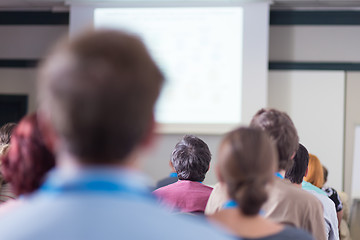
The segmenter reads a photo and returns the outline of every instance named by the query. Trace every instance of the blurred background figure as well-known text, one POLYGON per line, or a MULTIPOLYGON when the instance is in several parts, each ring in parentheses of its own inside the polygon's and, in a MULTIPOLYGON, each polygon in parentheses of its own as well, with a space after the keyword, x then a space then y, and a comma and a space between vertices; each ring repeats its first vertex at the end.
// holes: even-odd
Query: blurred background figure
POLYGON ((224 185, 230 200, 226 202, 223 208, 212 216, 213 220, 217 221, 226 227, 237 236, 246 239, 264 239, 268 240, 283 239, 313 239, 311 235, 302 230, 297 229, 293 227, 277 223, 263 217, 260 212, 261 207, 266 201, 268 197, 267 186, 273 182, 277 168, 277 156, 275 147, 266 133, 259 129, 243 128, 239 128, 226 135, 220 146, 219 153, 219 160, 217 168, 217 173, 220 183, 224 185))
POLYGON ((339 224, 339 228, 340 238, 342 240, 351 240, 350 232, 349 228, 350 214, 349 199, 348 195, 344 192, 338 192, 333 188, 326 185, 327 180, 328 176, 328 172, 327 168, 323 165, 324 180, 324 184, 322 188, 327 194, 330 198, 335 204, 336 207, 339 224))
POLYGON ((343 205, 341 200, 336 190, 333 188, 325 185, 327 181, 328 173, 328 171, 326 167, 324 166, 322 166, 323 169, 324 183, 322 187, 322 190, 324 190, 330 199, 334 202, 336 209, 338 218, 339 226, 340 227, 341 222, 343 214, 343 205))
POLYGON ((285 178, 289 179, 294 185, 298 187, 303 189, 312 194, 322 203, 323 207, 324 221, 327 235, 327 239, 332 240, 339 240, 338 223, 336 211, 335 206, 332 200, 328 198, 325 192, 310 183, 303 180, 306 175, 308 171, 309 158, 309 154, 306 148, 301 144, 299 144, 299 147, 294 158, 294 162, 293 166, 286 171, 285 178))
MULTIPOLYGON (((9 149, 12 132, 16 125, 16 123, 7 123, 0 128, 0 157, 5 154, 8 150, 9 149)), ((0 204, 1 204, 11 199, 15 199, 15 195, 12 190, 10 184, 5 181, 1 173, 0 174, 0 204)), ((1 160, 0 162, 0 167, 1 165, 1 160)))
POLYGON ((5 180, 10 183, 13 191, 19 198, 15 200, 11 200, 0 206, 0 215, 22 204, 26 201, 26 196, 39 188, 43 182, 46 174, 49 170, 55 166, 55 157, 45 145, 44 140, 40 131, 36 114, 34 113, 23 118, 13 132, 11 140, 11 147, 7 153, 1 157, 1 171, 5 180))

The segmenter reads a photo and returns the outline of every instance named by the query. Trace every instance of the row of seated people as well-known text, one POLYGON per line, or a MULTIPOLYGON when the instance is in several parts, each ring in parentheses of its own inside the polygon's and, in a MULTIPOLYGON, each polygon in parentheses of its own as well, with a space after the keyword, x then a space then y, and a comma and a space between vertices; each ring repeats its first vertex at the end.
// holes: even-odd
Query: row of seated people
MULTIPOLYGON (((230 169, 241 176, 246 184, 248 178, 251 184, 246 185, 242 182, 231 179, 232 184, 237 184, 243 187, 247 193, 247 205, 243 203, 239 206, 244 206, 248 209, 257 204, 256 210, 262 206, 264 216, 268 217, 273 220, 302 228, 313 234, 318 234, 317 240, 321 235, 319 220, 319 210, 323 209, 322 219, 325 224, 326 239, 339 239, 339 228, 342 216, 342 204, 336 191, 331 188, 322 188, 326 180, 323 173, 323 167, 316 156, 308 153, 306 148, 300 143, 295 156, 288 157, 291 161, 284 161, 280 164, 276 164, 275 170, 279 170, 276 174, 275 185, 269 188, 272 178, 265 180, 261 177, 267 176, 261 166, 267 167, 269 171, 274 170, 271 166, 271 154, 264 153, 262 161, 257 165, 255 160, 261 148, 257 142, 248 146, 246 154, 242 153, 236 153, 238 163, 230 165, 230 169), (284 177, 295 186, 306 191, 300 191, 278 179, 284 177), (246 161, 240 158, 245 158, 251 165, 246 167, 246 161), (263 191, 267 191, 264 198, 261 199, 263 191), (316 201, 309 193, 316 197, 319 201, 316 201), (271 198, 267 199, 269 194, 271 198), (320 201, 322 206, 318 205, 320 201)), ((172 209, 177 209, 182 212, 198 213, 203 211, 208 215, 216 214, 231 204, 235 205, 229 192, 229 186, 221 174, 224 142, 220 148, 219 163, 216 169, 219 182, 213 191, 207 186, 201 184, 209 167, 211 155, 206 143, 193 136, 185 136, 175 147, 171 158, 170 165, 176 174, 159 182, 154 193, 164 203, 172 209), (160 184, 167 185, 161 188, 160 184)), ((285 114, 273 110, 261 112, 257 115, 269 115, 261 120, 259 116, 255 116, 252 122, 252 127, 260 127, 265 129, 271 134, 273 138, 283 142, 277 142, 277 156, 283 156, 289 146, 289 142, 285 142, 282 138, 290 140, 291 136, 282 136, 285 132, 292 133, 292 138, 297 139, 296 131, 292 125, 290 118, 285 114), (263 122, 267 121, 271 118, 280 123, 285 130, 277 131, 273 128, 279 127, 273 125, 269 127, 264 126, 263 122)), ((343 240, 349 235, 345 226, 343 240)), ((238 142, 236 148, 245 144, 238 142)), ((230 176, 230 172, 225 172, 224 176, 230 176)))
POLYGON ((40 69, 38 89, 40 105, 38 112, 24 118, 14 130, 8 147, 0 160, 2 176, 18 198, 10 200, 0 206, 0 225, 1 239, 157 239, 272 239, 312 240, 339 239, 335 205, 328 207, 323 199, 311 191, 302 190, 297 180, 306 176, 307 156, 306 149, 300 145, 295 125, 287 114, 274 109, 262 109, 256 113, 248 127, 240 127, 225 135, 219 149, 218 164, 214 167, 220 182, 213 189, 201 183, 209 169, 211 155, 206 143, 194 136, 187 135, 176 145, 171 162, 177 173, 179 181, 150 193, 144 178, 139 172, 138 156, 153 143, 153 109, 163 81, 162 75, 140 40, 133 35, 119 31, 98 30, 89 32, 57 45, 40 69), (175 214, 179 209, 190 213, 200 213, 205 211, 207 218, 191 215, 175 214), (163 201, 168 207, 159 206, 158 201, 163 201))

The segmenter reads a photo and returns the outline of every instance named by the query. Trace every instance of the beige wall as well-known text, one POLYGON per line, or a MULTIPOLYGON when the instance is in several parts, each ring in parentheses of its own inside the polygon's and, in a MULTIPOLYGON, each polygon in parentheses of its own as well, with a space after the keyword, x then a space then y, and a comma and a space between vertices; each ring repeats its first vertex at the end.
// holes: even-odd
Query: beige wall
POLYGON ((344 175, 345 191, 350 194, 351 188, 351 184, 360 184, 360 183, 351 183, 352 177, 352 173, 354 146, 354 139, 355 135, 354 134, 356 125, 360 125, 360 72, 347 72, 346 89, 346 102, 345 141, 345 152, 344 159, 345 159, 344 166, 344 175))

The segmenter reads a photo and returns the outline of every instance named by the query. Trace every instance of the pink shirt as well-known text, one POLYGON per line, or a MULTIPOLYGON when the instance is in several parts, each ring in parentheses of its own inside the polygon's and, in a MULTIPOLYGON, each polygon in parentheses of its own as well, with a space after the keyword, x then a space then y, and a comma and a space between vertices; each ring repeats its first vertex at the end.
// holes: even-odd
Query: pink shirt
POLYGON ((153 192, 158 198, 162 202, 168 206, 172 210, 179 210, 182 212, 204 212, 208 199, 212 191, 212 188, 203 184, 199 182, 186 180, 180 180, 176 182, 158 189, 153 192))

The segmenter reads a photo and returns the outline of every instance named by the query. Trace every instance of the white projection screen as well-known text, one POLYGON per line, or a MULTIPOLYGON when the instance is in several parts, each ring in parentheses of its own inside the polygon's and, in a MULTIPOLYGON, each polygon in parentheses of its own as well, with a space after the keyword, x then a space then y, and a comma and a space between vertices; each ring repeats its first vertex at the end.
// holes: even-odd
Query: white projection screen
POLYGON ((161 95, 157 103, 155 111, 155 117, 160 126, 160 131, 171 132, 194 132, 205 127, 207 132, 224 132, 241 123, 242 103, 242 96, 243 16, 243 7, 192 7, 108 8, 94 8, 94 28, 110 28, 121 29, 137 35, 144 41, 150 52, 165 76, 165 84, 161 95))

